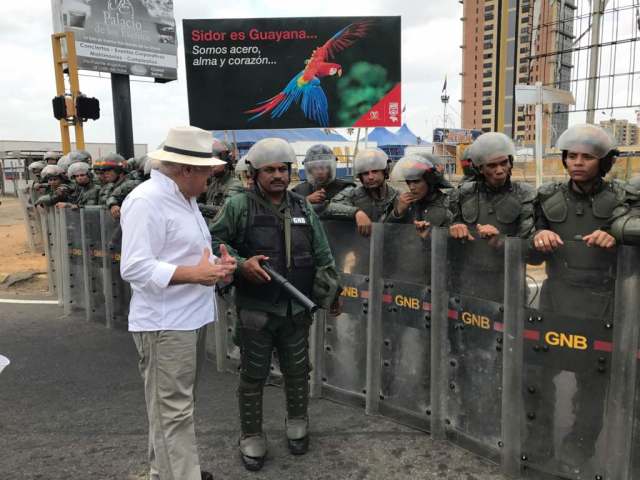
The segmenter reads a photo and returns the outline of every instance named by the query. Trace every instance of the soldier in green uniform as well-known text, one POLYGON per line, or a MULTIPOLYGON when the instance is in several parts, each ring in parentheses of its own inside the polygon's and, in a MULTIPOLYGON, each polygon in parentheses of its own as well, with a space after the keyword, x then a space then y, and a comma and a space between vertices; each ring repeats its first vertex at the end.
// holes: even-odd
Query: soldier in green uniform
POLYGON ((58 160, 61 158, 61 154, 57 152, 52 151, 48 151, 43 154, 43 158, 42 161, 47 165, 57 165, 58 160))
POLYGON ((130 159, 127 164, 130 170, 126 175, 124 181, 118 185, 112 188, 110 195, 107 199, 105 204, 114 219, 118 219, 120 215, 120 207, 129 193, 140 184, 149 178, 149 175, 145 175, 144 170, 147 159, 146 154, 145 156, 130 159))
POLYGON ((325 210, 322 218, 349 219, 355 219, 359 233, 364 236, 369 236, 371 232, 372 222, 380 222, 392 207, 398 193, 387 181, 389 173, 389 158, 385 152, 377 148, 371 148, 358 152, 355 158, 354 165, 354 173, 363 185, 355 187, 350 187, 343 190, 334 197, 325 210))
POLYGON ((223 243, 239 263, 235 279, 238 320, 236 339, 241 351, 241 370, 238 391, 241 431, 239 445, 241 457, 247 470, 259 470, 263 465, 267 450, 267 441, 262 429, 262 401, 264 384, 269 374, 272 350, 276 348, 284 379, 287 411, 286 434, 291 454, 304 454, 308 449, 308 377, 310 370, 308 343, 309 328, 312 321, 310 314, 271 279, 261 265, 265 261, 299 290, 324 308, 337 308, 338 288, 338 275, 326 236, 316 214, 303 197, 287 190, 295 154, 290 145, 282 139, 269 138, 258 141, 250 150, 246 159, 255 182, 254 188, 230 197, 211 227, 214 251, 223 243))
POLYGON ((213 173, 203 202, 199 203, 200 210, 205 219, 213 219, 222 207, 226 199, 242 191, 243 187, 242 183, 235 177, 235 155, 231 146, 224 142, 215 140, 213 148, 215 156, 226 162, 224 165, 213 167, 213 173))
POLYGON ((348 187, 355 187, 354 183, 336 178, 337 162, 336 156, 328 146, 321 144, 311 146, 307 151, 303 162, 307 179, 294 187, 292 191, 304 197, 309 201, 320 218, 323 218, 323 213, 330 201, 340 192, 348 187))
POLYGON ((412 154, 403 156, 394 166, 391 176, 393 181, 405 181, 410 191, 399 194, 396 198, 393 209, 385 215, 383 222, 392 223, 403 223, 414 224, 419 235, 425 239, 428 235, 431 227, 439 227, 450 226, 452 215, 449 206, 448 196, 441 191, 444 187, 442 183, 442 177, 435 167, 437 160, 436 155, 426 154, 421 155, 412 154))
POLYGON ((86 163, 80 161, 69 166, 67 173, 69 179, 73 181, 75 186, 69 193, 64 203, 58 206, 69 206, 73 208, 98 205, 100 187, 94 183, 90 175, 90 166, 86 163))
POLYGON ((46 167, 46 163, 42 161, 35 161, 30 163, 28 167, 29 174, 31 181, 27 188, 28 196, 32 205, 34 205, 38 198, 45 193, 46 183, 42 181, 41 176, 41 172, 46 167))
POLYGON ((477 238, 491 239, 487 244, 480 244, 476 248, 484 250, 481 256, 478 251, 471 260, 462 258, 454 262, 452 277, 461 290, 467 294, 490 300, 501 302, 503 295, 503 252, 499 235, 527 238, 532 235, 534 228, 534 211, 535 189, 528 184, 511 181, 511 171, 515 154, 515 147, 511 139, 503 133, 489 132, 478 137, 473 146, 473 160, 477 175, 475 180, 464 182, 451 192, 450 201, 453 218, 449 231, 452 238, 460 240, 473 240, 477 238), (477 278, 483 278, 483 282, 477 282, 477 278))
POLYGON ((104 157, 95 162, 93 168, 98 174, 101 181, 101 186, 99 198, 99 205, 106 205, 114 189, 126 181, 126 172, 124 168, 124 158, 120 155, 116 153, 109 153, 104 157))
MULTIPOLYGON (((540 309, 557 315, 582 316, 601 319, 603 325, 612 321, 613 300, 615 284, 615 253, 612 248, 619 243, 637 243, 640 239, 640 224, 638 217, 638 191, 620 182, 604 180, 617 155, 613 140, 604 129, 589 124, 571 126, 558 138, 557 148, 561 150, 563 163, 570 177, 569 181, 548 183, 540 187, 536 202, 536 230, 533 240, 533 248, 540 254, 555 253, 538 258, 539 263, 545 260, 547 277, 542 286, 540 296, 540 309), (584 248, 580 242, 592 248, 584 248)), ((575 372, 576 392, 573 398, 574 425, 562 441, 558 457, 562 463, 561 469, 572 474, 579 473, 587 461, 594 456, 596 442, 602 427, 605 391, 591 387, 591 371, 575 372)), ((544 372, 539 390, 556 391, 553 380, 563 368, 559 367, 544 372)), ((540 405, 536 421, 530 425, 554 425, 553 414, 545 407, 540 405)), ((544 434, 540 434, 538 448, 549 457, 554 456, 553 442, 545 442, 544 434)))
POLYGON ((463 172, 463 176, 460 181, 460 184, 470 181, 475 181, 478 176, 477 171, 474 166, 473 159, 473 144, 470 144, 464 151, 461 156, 460 161, 463 172))
POLYGON ((60 202, 64 202, 66 199, 71 189, 64 170, 56 165, 48 165, 41 171, 41 176, 42 180, 47 182, 47 186, 46 193, 38 198, 35 204, 39 206, 53 206, 60 202))
POLYGON ((435 175, 439 177, 438 181, 440 188, 447 189, 453 188, 453 185, 445 178, 446 168, 446 162, 440 157, 436 155, 432 155, 427 148, 419 146, 407 146, 404 150, 403 156, 416 155, 426 158, 433 163, 435 171, 435 175))

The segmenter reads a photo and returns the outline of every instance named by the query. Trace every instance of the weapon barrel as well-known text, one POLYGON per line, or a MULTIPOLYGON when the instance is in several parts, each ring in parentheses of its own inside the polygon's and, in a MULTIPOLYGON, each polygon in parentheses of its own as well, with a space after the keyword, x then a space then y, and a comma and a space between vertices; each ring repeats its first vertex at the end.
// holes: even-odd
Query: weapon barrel
POLYGON ((310 313, 313 313, 320 308, 316 304, 293 285, 288 280, 266 264, 261 264, 262 268, 266 271, 271 278, 271 280, 277 284, 282 288, 296 301, 310 313))

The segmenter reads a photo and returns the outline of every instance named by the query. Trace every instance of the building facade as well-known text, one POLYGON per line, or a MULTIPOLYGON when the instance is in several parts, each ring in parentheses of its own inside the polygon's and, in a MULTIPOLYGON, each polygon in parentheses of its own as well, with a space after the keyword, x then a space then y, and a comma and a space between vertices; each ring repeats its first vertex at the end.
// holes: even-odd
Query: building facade
POLYGON ((640 126, 632 123, 627 120, 621 120, 611 119, 609 120, 600 122, 600 126, 607 130, 615 140, 618 146, 623 146, 638 145, 640 142, 640 126))
MULTIPOLYGON (((463 128, 487 131, 503 131, 513 137, 517 144, 529 146, 534 143, 534 107, 514 105, 515 85, 520 84, 532 85, 539 81, 546 85, 569 90, 572 69, 570 48, 573 40, 573 20, 575 13, 575 0, 566 0, 559 2, 552 0, 460 0, 463 4, 462 85, 461 107, 463 128)), ((554 143, 558 135, 567 128, 568 120, 566 106, 558 105, 545 106, 544 131, 544 142, 548 145, 554 143)))

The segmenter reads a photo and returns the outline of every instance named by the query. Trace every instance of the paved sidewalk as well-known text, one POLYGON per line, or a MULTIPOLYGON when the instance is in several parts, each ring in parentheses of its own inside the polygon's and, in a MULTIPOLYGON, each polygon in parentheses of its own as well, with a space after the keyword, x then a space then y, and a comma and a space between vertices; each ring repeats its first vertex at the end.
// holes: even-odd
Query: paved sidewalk
MULTIPOLYGON (((146 478, 146 422, 142 382, 138 375, 134 346, 129 334, 73 318, 62 318, 62 309, 51 305, 0 304, 0 352, 13 362, 0 375, 0 480, 40 479, 47 480, 103 479, 141 480, 146 478)), ((224 479, 425 479, 478 480, 501 479, 497 467, 466 452, 443 443, 432 442, 428 435, 377 417, 366 417, 363 411, 324 400, 312 400, 310 412, 312 439, 311 451, 303 457, 293 457, 287 452, 283 427, 284 403, 281 389, 268 386, 265 397, 265 424, 270 446, 269 457, 262 472, 254 474, 245 471, 238 457, 236 447, 238 432, 235 392, 237 377, 216 372, 213 364, 207 363, 196 412, 202 466, 212 472, 217 480, 224 479)))

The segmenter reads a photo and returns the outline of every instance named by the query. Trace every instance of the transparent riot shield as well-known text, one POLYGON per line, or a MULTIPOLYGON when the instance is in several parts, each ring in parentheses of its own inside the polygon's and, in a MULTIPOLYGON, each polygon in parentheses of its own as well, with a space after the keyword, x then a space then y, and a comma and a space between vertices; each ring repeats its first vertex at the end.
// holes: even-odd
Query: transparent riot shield
POLYGON ((17 192, 23 215, 26 233, 27 242, 31 250, 35 251, 43 249, 43 243, 41 223, 38 212, 32 203, 28 188, 18 188, 17 192))
MULTIPOLYGON (((377 284, 372 288, 381 291, 382 306, 381 311, 380 332, 373 335, 381 339, 379 361, 373 368, 378 370, 380 378, 378 408, 381 414, 420 429, 429 430, 430 400, 430 281, 430 261, 431 251, 430 238, 421 238, 413 225, 393 224, 384 224, 382 235, 375 235, 372 244, 372 255, 380 261, 381 270, 372 280, 377 284)), ((372 294, 369 301, 375 301, 372 294)))
POLYGON ((64 296, 65 300, 65 313, 68 314, 75 312, 82 311, 86 308, 86 304, 84 283, 85 273, 85 254, 83 242, 81 219, 81 213, 79 209, 64 208, 59 210, 64 228, 62 243, 63 243, 63 254, 66 259, 65 263, 63 284, 66 292, 64 296))
POLYGON ((61 257, 60 228, 59 218, 54 207, 47 207, 45 213, 47 218, 46 223, 48 231, 47 233, 50 268, 54 288, 53 291, 57 297, 60 305, 63 301, 63 271, 61 257))
POLYGON ((85 207, 81 209, 83 233, 83 238, 87 255, 87 278, 86 287, 88 294, 87 298, 88 302, 87 309, 90 321, 102 323, 106 325, 107 321, 107 306, 105 301, 104 286, 104 269, 103 260, 105 253, 103 247, 101 221, 101 207, 85 207))
POLYGON ((218 370, 222 371, 237 372, 240 364, 240 351, 234 340, 237 317, 235 302, 235 288, 230 288, 222 294, 217 294, 216 300, 217 306, 218 320, 216 324, 216 359, 218 370))
POLYGON ((447 238, 446 285, 449 303, 445 348, 443 352, 446 375, 443 381, 445 432, 450 441, 496 461, 500 457, 501 433, 502 350, 504 271, 504 240, 498 236, 490 240, 463 241, 447 238))
POLYGON ((323 356, 318 359, 322 364, 313 366, 321 369, 322 396, 364 407, 366 391, 367 335, 367 323, 369 288, 369 256, 370 243, 368 238, 359 236, 353 222, 328 221, 323 223, 338 270, 341 275, 343 311, 338 317, 326 316, 322 338, 317 338, 324 346, 323 356))
POLYGON ((119 329, 128 330, 128 314, 131 295, 130 287, 128 283, 122 280, 120 273, 120 263, 122 235, 119 219, 114 219, 108 210, 102 210, 103 245, 106 247, 106 255, 104 259, 105 276, 104 280, 105 288, 105 296, 108 302, 111 306, 110 311, 111 317, 108 321, 108 325, 119 329))
POLYGON ((41 229, 43 233, 43 248, 47 262, 47 271, 48 287, 49 293, 55 296, 57 295, 57 283, 55 277, 55 261, 53 256, 54 252, 53 250, 54 240, 51 236, 55 234, 50 230, 49 223, 49 217, 45 207, 38 207, 38 212, 41 224, 41 229))
POLYGON ((577 479, 618 478, 607 476, 608 449, 607 444, 614 441, 616 434, 607 439, 606 430, 606 415, 612 376, 613 329, 623 325, 624 318, 614 318, 616 300, 617 252, 588 246, 582 241, 565 241, 564 245, 552 254, 546 255, 530 252, 527 274, 531 283, 539 287, 538 307, 525 306, 523 341, 521 436, 521 461, 533 477, 541 472, 565 478, 577 479))

